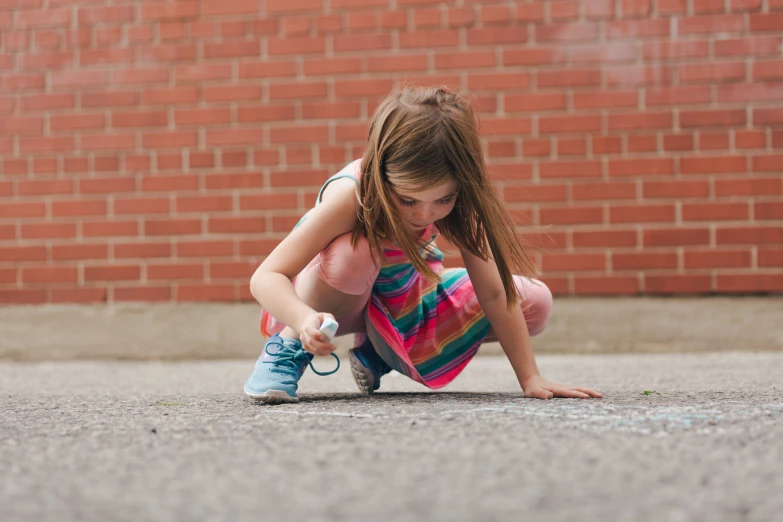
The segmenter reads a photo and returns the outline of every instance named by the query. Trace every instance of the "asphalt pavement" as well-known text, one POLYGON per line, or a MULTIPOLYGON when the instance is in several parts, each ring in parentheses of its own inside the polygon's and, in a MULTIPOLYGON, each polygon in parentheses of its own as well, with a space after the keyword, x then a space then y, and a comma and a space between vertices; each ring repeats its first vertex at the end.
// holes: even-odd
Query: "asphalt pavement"
MULTIPOLYGON (((537 358, 545 378, 592 387, 604 393, 603 400, 525 399, 504 357, 478 357, 452 385, 433 393, 397 374, 384 377, 380 393, 369 397, 356 393, 347 363, 333 376, 319 377, 308 371, 300 386, 301 403, 266 407, 243 396, 242 387, 254 361, 154 362, 0 362, 0 518, 3 522, 146 521, 478 521, 778 521, 783 517, 783 352, 664 355, 544 355, 537 358)), ((332 369, 333 359, 317 359, 319 370, 332 369)))

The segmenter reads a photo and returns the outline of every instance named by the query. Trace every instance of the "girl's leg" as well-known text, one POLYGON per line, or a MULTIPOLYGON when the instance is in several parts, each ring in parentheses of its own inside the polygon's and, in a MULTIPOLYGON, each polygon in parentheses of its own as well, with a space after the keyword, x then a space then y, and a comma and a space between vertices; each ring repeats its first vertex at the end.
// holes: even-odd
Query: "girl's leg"
MULTIPOLYGON (((378 267, 372 257, 368 241, 364 237, 360 238, 355 249, 351 246, 351 232, 334 239, 297 277, 294 283, 297 294, 306 304, 319 312, 333 313, 340 326, 336 335, 344 335, 350 333, 363 333, 365 329, 363 313, 371 295, 372 287, 378 274, 378 267)), ((291 328, 285 327, 281 333, 282 338, 297 336, 291 328)))
MULTIPOLYGON (((544 329, 548 321, 552 306, 552 294, 548 287, 542 282, 534 279, 532 280, 519 276, 514 276, 514 280, 517 290, 522 301, 520 303, 530 336, 534 336, 540 334, 544 329)), ((491 327, 484 342, 495 342, 497 339, 491 327)))

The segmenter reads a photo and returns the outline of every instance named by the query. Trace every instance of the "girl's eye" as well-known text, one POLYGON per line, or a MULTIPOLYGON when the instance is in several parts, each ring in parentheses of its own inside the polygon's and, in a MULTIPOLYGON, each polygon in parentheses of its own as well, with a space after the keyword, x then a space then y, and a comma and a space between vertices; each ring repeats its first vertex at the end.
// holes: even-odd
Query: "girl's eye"
POLYGON ((403 198, 399 198, 400 203, 404 206, 409 207, 411 207, 415 205, 415 201, 402 199, 403 198))
POLYGON ((448 204, 453 200, 453 196, 451 196, 449 197, 438 201, 439 204, 448 204))

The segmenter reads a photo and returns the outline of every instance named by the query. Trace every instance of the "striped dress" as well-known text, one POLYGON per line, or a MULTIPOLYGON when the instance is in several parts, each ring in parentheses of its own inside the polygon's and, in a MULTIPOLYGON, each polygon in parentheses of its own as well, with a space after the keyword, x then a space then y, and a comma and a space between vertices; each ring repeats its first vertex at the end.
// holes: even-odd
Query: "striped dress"
POLYGON ((377 352, 393 369, 432 389, 442 388, 458 376, 478 350, 490 327, 489 322, 480 306, 472 284, 464 268, 443 269, 443 253, 434 244, 439 231, 432 224, 425 232, 431 239, 427 249, 420 249, 420 253, 434 272, 440 275, 441 282, 432 282, 417 272, 403 251, 391 244, 384 246, 385 259, 373 288, 372 295, 366 314, 367 333, 377 352))
MULTIPOLYGON (((489 330, 490 324, 481 307, 465 268, 443 268, 444 255, 437 247, 435 241, 439 233, 435 225, 429 225, 421 235, 428 243, 418 251, 433 271, 441 277, 441 282, 432 282, 418 273, 403 251, 390 241, 382 246, 385 254, 365 312, 366 332, 377 352, 391 368, 432 389, 442 388, 456 378, 476 353, 489 330)), ((317 205, 327 184, 336 179, 350 176, 358 183, 360 172, 358 159, 327 181, 318 196, 317 205)), ((266 337, 281 329, 282 325, 269 315, 262 312, 261 330, 266 337)), ((297 226, 307 218, 306 214, 297 226)))

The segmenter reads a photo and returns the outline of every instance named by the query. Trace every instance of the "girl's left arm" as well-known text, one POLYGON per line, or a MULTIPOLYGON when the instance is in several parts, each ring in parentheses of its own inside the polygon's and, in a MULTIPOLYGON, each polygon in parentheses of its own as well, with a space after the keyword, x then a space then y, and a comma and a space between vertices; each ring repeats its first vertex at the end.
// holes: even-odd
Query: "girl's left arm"
POLYGON ((557 396, 575 398, 601 397, 601 394, 587 388, 561 385, 547 381, 541 377, 534 358, 531 341, 521 306, 516 306, 509 310, 507 306, 504 287, 496 266, 493 260, 485 261, 466 251, 460 250, 464 263, 480 304, 486 315, 499 342, 510 362, 520 384, 526 396, 547 399, 557 396))

